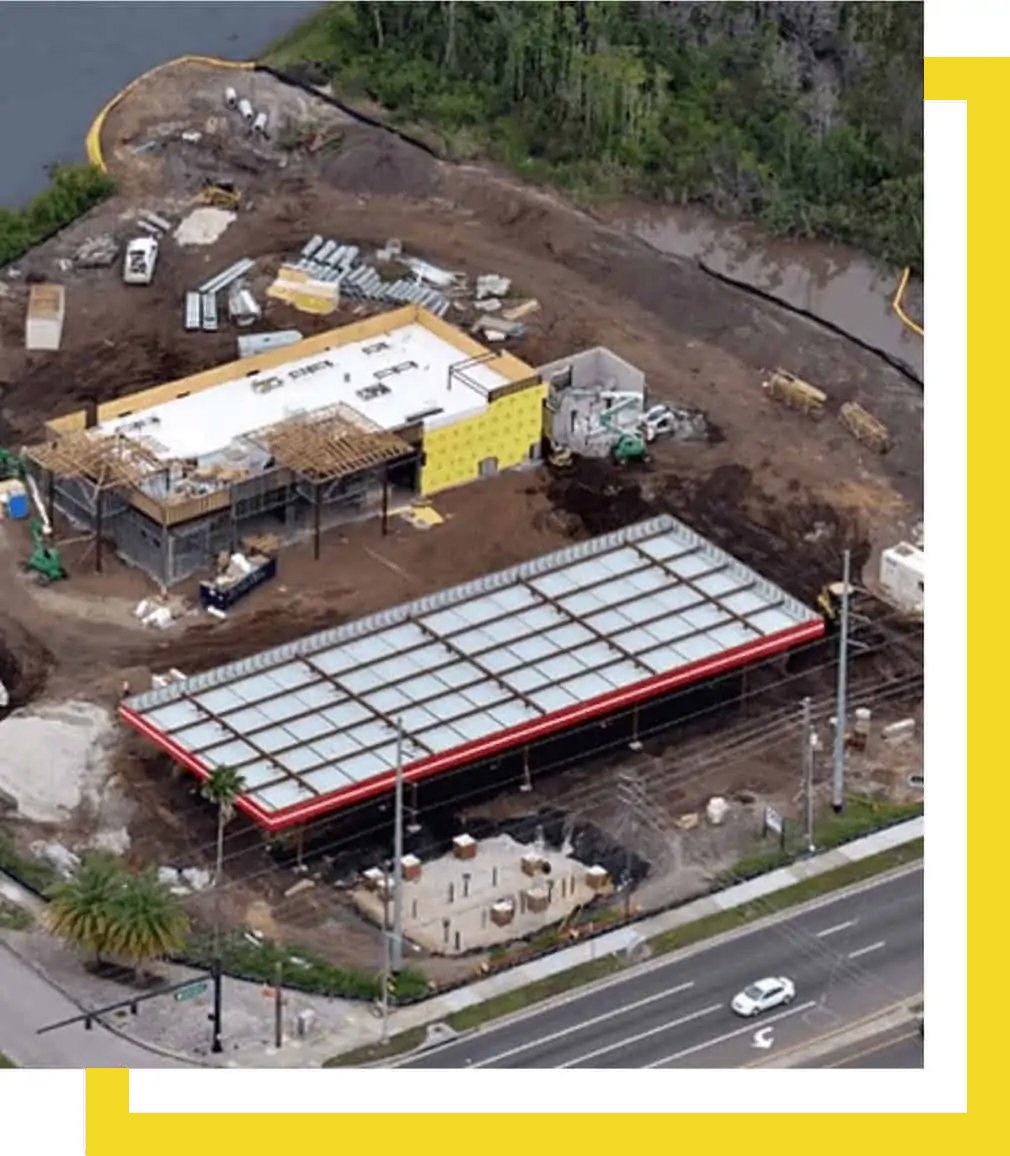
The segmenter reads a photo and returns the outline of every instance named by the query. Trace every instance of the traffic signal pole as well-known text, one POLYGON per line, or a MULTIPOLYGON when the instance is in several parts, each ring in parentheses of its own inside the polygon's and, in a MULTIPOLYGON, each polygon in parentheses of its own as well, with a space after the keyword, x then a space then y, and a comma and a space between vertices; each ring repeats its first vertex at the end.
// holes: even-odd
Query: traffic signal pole
POLYGON ((212 1024, 212 1041, 211 1052, 217 1054, 223 1052, 222 1033, 222 991, 223 983, 222 966, 220 956, 213 961, 211 974, 213 982, 213 1009, 210 1017, 212 1024))
POLYGON ((222 1050, 222 986, 223 974, 219 963, 214 963, 211 971, 161 988, 156 991, 136 995, 124 1000, 87 1011, 75 1016, 36 1029, 37 1036, 82 1022, 87 1030, 92 1030, 94 1022, 103 1016, 127 1008, 136 1016, 139 1003, 193 988, 210 980, 213 984, 213 1009, 208 1018, 212 1023, 212 1051, 219 1054, 222 1050))

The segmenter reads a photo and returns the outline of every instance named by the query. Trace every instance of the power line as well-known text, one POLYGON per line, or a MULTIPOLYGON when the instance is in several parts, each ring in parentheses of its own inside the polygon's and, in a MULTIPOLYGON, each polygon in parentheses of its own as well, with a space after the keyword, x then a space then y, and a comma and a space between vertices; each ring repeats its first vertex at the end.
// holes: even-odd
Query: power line
MULTIPOLYGON (((713 744, 711 736, 698 736, 697 742, 706 744, 704 752, 696 755, 673 773, 662 769, 653 773, 669 784, 693 777, 710 765, 724 760, 730 754, 768 745, 769 741, 779 738, 795 725, 784 716, 769 727, 762 722, 755 725, 751 734, 735 735, 733 728, 729 729, 729 740, 713 744)), ((567 798, 563 794, 554 804, 560 809, 582 810, 601 801, 614 788, 606 783, 595 783, 567 798)), ((314 857, 329 854, 388 830, 389 821, 385 819, 344 837, 338 838, 313 849, 314 857)), ((909 676, 908 680, 895 684, 894 680, 883 680, 863 691, 861 697, 876 699, 906 693, 917 681, 916 676, 909 676)), ((461 791, 436 806, 438 811, 454 808, 471 799, 487 797, 487 787, 476 783, 472 789, 461 791)), ((223 890, 233 889, 274 872, 278 866, 272 862, 267 868, 234 877, 223 884, 223 890)), ((587 755, 576 754, 538 768, 537 777, 556 774, 559 769, 587 760, 587 755)), ((605 743, 598 744, 589 758, 595 761, 616 748, 627 748, 627 740, 620 736, 605 743)), ((646 739, 672 730, 668 723, 661 722, 641 733, 646 739)), ((422 854, 438 847, 440 840, 435 840, 416 848, 422 854)), ((446 774, 454 776, 464 776, 472 768, 462 767, 446 774)), ((512 776, 502 784, 502 789, 521 781, 518 776, 512 776)), ((708 713, 711 708, 694 713, 696 718, 708 713)), ((285 899, 274 905, 275 911, 284 907, 285 899)), ((818 713, 830 708, 825 704, 818 713)), ((359 805, 363 811, 369 805, 359 805)))
MULTIPOLYGON (((806 670, 795 673, 756 690, 748 690, 738 696, 736 702, 743 704, 752 699, 780 690, 791 682, 804 679, 831 668, 834 664, 829 660, 806 670)), ((671 723, 664 723, 663 727, 673 729, 725 709, 726 703, 717 703, 683 716, 671 723)), ((465 765, 440 774, 438 778, 443 783, 454 775, 466 774, 472 767, 465 765)), ((234 845, 235 840, 248 838, 248 832, 240 830, 226 835, 226 842, 234 845)), ((745 669, 755 673, 778 661, 781 655, 745 669)), ((867 649, 866 653, 874 654, 889 648, 890 640, 885 640, 877 645, 867 649)), ((313 825, 324 826, 330 817, 324 816, 312 823, 307 824, 303 830, 308 834, 313 825)), ((903 619, 899 612, 888 615, 869 624, 874 626, 891 619, 903 619)), ((686 691, 680 690, 671 695, 655 700, 656 703, 670 702, 686 691)), ((808 646, 797 648, 792 654, 796 656, 823 643, 819 641, 808 646)), ((611 716, 611 722, 616 722, 627 717, 630 711, 624 711, 611 716)), ((721 676, 713 683, 740 676, 741 671, 737 671, 721 676)), ((361 837, 359 832, 345 841, 352 842, 361 837)), ((153 793, 157 788, 152 785, 143 789, 153 793)), ((371 830, 377 831, 385 827, 383 822, 371 830)), ((196 853, 201 852, 199 844, 191 849, 196 853)), ((351 813, 355 808, 348 808, 343 814, 351 813)), ((537 769, 538 776, 543 773, 543 769, 537 769)), ((452 805, 452 799, 442 806, 452 805)), ((364 803, 361 807, 368 807, 372 803, 364 803)), ((226 855, 226 860, 237 856, 226 855)), ((600 749, 606 749, 605 743, 600 749)))

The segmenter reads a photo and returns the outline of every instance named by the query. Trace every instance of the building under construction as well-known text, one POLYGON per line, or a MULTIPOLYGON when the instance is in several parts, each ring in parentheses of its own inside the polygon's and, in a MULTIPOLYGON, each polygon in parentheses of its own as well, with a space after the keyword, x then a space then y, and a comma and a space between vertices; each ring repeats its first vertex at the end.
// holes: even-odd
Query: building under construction
POLYGON ((47 441, 25 449, 26 461, 50 507, 96 537, 99 568, 102 539, 113 542, 120 557, 168 587, 205 568, 222 551, 235 552, 243 538, 268 533, 285 542, 312 532, 318 555, 321 528, 428 495, 540 458, 545 388, 537 372, 509 353, 489 350, 425 309, 412 305, 311 337, 291 346, 250 357, 48 422, 47 441))

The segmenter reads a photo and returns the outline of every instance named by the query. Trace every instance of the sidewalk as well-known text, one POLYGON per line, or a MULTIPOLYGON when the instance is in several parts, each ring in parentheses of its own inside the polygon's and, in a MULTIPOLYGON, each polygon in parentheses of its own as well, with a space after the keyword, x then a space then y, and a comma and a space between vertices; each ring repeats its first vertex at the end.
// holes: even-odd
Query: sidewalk
POLYGON ((920 817, 865 837, 851 843, 702 898, 596 938, 573 946, 417 1005, 399 1010, 391 1018, 391 1031, 395 1032, 440 1019, 447 1015, 557 973, 606 955, 619 953, 638 942, 722 911, 739 907, 808 879, 912 841, 923 836, 924 820, 920 817))
MULTIPOLYGON (((390 1013, 391 1034, 444 1019, 452 1013, 597 958, 623 951, 643 940, 725 910, 739 907, 802 881, 919 838, 923 833, 923 819, 916 818, 801 862, 678 907, 426 1001, 390 1013)), ((225 1053, 221 1060, 230 1067, 316 1067, 331 1057, 378 1041, 381 1026, 371 1006, 365 1003, 290 992, 285 993, 284 1026, 287 1037, 279 1052, 273 1045, 274 1006, 271 992, 260 984, 226 978, 223 993, 225 1053), (297 1014, 311 1008, 317 1019, 306 1039, 293 1038, 297 1014)), ((209 1055, 208 994, 182 1004, 167 998, 146 1003, 137 1017, 126 1015, 116 1022, 116 1031, 140 1044, 190 1063, 206 1065, 219 1059, 209 1055)), ((125 998, 129 993, 121 986, 95 977, 84 971, 78 958, 42 931, 2 933, 12 948, 76 1002, 93 1007, 125 998)), ((0 874, 0 893, 37 914, 42 902, 0 874)), ((157 968, 168 983, 201 973, 165 963, 157 968)))

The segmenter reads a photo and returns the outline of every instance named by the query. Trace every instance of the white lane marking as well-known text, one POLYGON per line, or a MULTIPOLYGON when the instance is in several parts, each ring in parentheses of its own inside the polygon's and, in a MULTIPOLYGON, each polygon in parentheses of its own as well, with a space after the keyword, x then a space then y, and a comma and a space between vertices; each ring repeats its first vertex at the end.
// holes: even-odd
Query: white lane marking
MULTIPOLYGON (((753 1024, 682 1050, 646 1066, 647 1070, 660 1067, 691 1054, 704 1050, 726 1041, 754 1031, 753 1024)), ((765 1024, 773 1023, 807 1010, 815 1005, 816 1001, 812 1000, 766 1019, 765 1024)))
POLYGON ((772 1047, 774 1042, 774 1026, 767 1026, 755 1031, 752 1043, 752 1047, 763 1049, 767 1049, 772 1047))
POLYGON ((602 1055, 623 1048, 677 1026, 708 1015, 723 1009, 725 1005, 720 1003, 712 1005, 663 1024, 633 1036, 622 1039, 557 1066, 560 1069, 571 1068, 602 1055))
POLYGON ((849 920, 842 923, 835 925, 816 933, 816 938, 823 938, 846 929, 855 925, 856 920, 849 920))
POLYGON ((851 960, 884 947, 887 941, 879 941, 872 944, 856 950, 849 953, 847 958, 851 960))
POLYGON ((688 981, 674 987, 617 1008, 559 1030, 546 1036, 536 1038, 470 1065, 475 1068, 489 1066, 501 1060, 534 1048, 540 1045, 549 1043, 599 1023, 603 1022, 654 1002, 690 989, 695 986, 695 981, 688 981))

